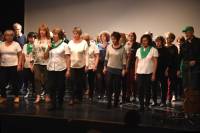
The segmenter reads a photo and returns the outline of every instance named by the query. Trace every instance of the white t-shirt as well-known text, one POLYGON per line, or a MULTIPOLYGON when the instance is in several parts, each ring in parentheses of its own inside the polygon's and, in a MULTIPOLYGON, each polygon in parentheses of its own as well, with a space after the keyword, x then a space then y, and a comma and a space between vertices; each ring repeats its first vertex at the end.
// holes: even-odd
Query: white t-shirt
POLYGON ((136 53, 136 57, 138 58, 138 63, 136 71, 137 74, 149 74, 153 73, 153 57, 158 57, 158 52, 156 48, 152 47, 149 52, 147 56, 146 57, 142 59, 141 56, 140 50, 141 48, 138 49, 136 53))
POLYGON ((25 44, 23 47, 23 49, 22 53, 25 55, 25 59, 24 68, 30 68, 30 62, 34 60, 33 59, 32 52, 28 54, 27 51, 27 45, 29 44, 25 44))
POLYGON ((48 47, 48 44, 49 40, 45 40, 44 42, 41 42, 41 40, 37 40, 36 38, 34 45, 33 46, 33 52, 34 64, 47 65, 48 59, 46 60, 44 59, 44 55, 48 47))
POLYGON ((68 44, 67 48, 66 46, 65 54, 71 55, 70 56, 71 63, 70 67, 73 68, 81 68, 85 66, 88 66, 87 53, 88 45, 86 41, 84 40, 83 40, 79 43, 74 43, 74 42, 72 39, 68 44))
POLYGON ((90 42, 90 46, 88 46, 88 69, 93 69, 95 64, 95 55, 98 54, 99 54, 99 50, 96 44, 94 43, 96 42, 90 42))
POLYGON ((62 71, 66 69, 66 62, 65 53, 65 49, 67 45, 65 42, 62 42, 62 44, 60 40, 57 44, 57 46, 60 42, 61 44, 57 47, 55 48, 50 50, 49 53, 49 59, 47 65, 47 70, 50 71, 62 71))
POLYGON ((6 46, 4 41, 0 46, 0 60, 1 66, 9 67, 12 66, 17 66, 18 64, 18 56, 17 54, 22 51, 21 47, 20 47, 19 43, 18 43, 14 41, 13 41, 11 45, 7 46, 6 46))

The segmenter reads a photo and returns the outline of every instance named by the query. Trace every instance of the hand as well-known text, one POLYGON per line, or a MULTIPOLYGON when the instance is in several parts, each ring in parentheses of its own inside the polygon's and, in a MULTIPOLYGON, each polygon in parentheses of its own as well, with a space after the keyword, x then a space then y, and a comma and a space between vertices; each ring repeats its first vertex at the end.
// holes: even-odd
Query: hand
POLYGON ((152 74, 151 79, 153 81, 155 81, 156 77, 155 74, 152 74))
POLYGON ((97 68, 95 65, 93 68, 93 72, 94 72, 98 69, 97 68))
POLYGON ((70 70, 67 70, 66 73, 66 78, 70 78, 70 70))
POLYGON ((123 78, 126 74, 126 70, 124 68, 122 71, 122 76, 123 78))
POLYGON ((194 60, 190 61, 189 64, 190 66, 194 66, 196 63, 196 61, 194 60))
POLYGON ((30 68, 31 72, 34 72, 34 65, 32 64, 30 64, 30 68))
POLYGON ((105 67, 103 70, 103 74, 105 75, 107 73, 107 69, 105 67))
POLYGON ((180 77, 181 73, 179 69, 177 72, 177 77, 180 77))
POLYGON ((18 64, 17 69, 18 72, 22 70, 22 66, 20 64, 19 66, 18 64))
POLYGON ((165 71, 165 76, 168 77, 169 73, 168 75, 168 70, 165 71))
POLYGON ((88 70, 88 66, 85 66, 85 72, 89 71, 88 70))
POLYGON ((137 74, 134 74, 135 80, 137 80, 137 74))
POLYGON ((129 70, 128 69, 127 67, 125 70, 126 75, 127 74, 129 70))

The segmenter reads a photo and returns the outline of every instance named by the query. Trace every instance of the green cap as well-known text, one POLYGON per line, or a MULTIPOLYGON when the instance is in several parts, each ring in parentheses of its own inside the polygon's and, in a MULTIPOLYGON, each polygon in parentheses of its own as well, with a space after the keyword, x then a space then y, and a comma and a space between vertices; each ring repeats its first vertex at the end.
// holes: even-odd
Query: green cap
POLYGON ((193 32, 194 30, 195 29, 191 26, 187 26, 181 31, 184 32, 193 32))

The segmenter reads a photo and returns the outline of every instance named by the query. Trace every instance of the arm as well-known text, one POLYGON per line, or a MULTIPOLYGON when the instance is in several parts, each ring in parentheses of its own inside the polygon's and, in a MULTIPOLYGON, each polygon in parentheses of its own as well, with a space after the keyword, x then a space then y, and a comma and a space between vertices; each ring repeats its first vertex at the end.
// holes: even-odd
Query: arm
POLYGON ((110 48, 107 48, 106 53, 104 64, 104 66, 103 73, 106 74, 107 70, 107 65, 109 58, 109 51, 108 53, 109 49, 110 48))
POLYGON ((95 62, 94 66, 93 71, 96 71, 99 61, 99 53, 96 53, 95 56, 95 62))
POLYGON ((21 51, 17 53, 18 59, 17 71, 21 71, 22 69, 22 52, 21 51))
POLYGON ((67 54, 66 57, 66 68, 67 66, 66 77, 69 78, 70 76, 70 64, 71 66, 70 54, 67 54))
POLYGON ((26 60, 25 59, 25 55, 26 54, 22 53, 21 64, 23 65, 21 65, 23 68, 26 60))
POLYGON ((135 71, 134 76, 135 74, 135 81, 137 78, 137 73, 138 61, 138 57, 136 57, 135 64, 135 71))
POLYGON ((156 49, 155 48, 152 59, 153 63, 153 66, 152 79, 150 80, 155 81, 156 77, 157 66, 158 62, 158 58, 159 54, 158 56, 158 50, 156 49))
POLYGON ((49 57, 49 52, 51 49, 51 41, 48 41, 48 46, 44 54, 44 58, 46 61, 49 57))
POLYGON ((46 61, 49 57, 49 54, 50 48, 49 46, 44 54, 44 58, 46 61))
POLYGON ((152 58, 153 62, 153 70, 152 77, 152 81, 155 81, 156 76, 157 64, 157 57, 154 57, 152 58))
POLYGON ((123 54, 122 57, 123 55, 122 60, 123 65, 122 68, 122 76, 125 76, 126 72, 127 64, 127 54, 124 48, 123 54))
POLYGON ((89 60, 88 49, 87 45, 86 43, 85 50, 85 57, 86 65, 85 63, 86 67, 85 65, 85 70, 87 73, 88 69, 89 60))

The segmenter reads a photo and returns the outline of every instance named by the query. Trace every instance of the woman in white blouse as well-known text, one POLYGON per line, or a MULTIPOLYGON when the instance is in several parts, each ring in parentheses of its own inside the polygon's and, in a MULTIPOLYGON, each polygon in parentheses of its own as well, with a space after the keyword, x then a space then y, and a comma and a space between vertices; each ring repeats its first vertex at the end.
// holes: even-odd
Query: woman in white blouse
POLYGON ((143 111, 145 106, 148 111, 149 108, 150 101, 151 95, 151 87, 152 81, 156 81, 155 80, 157 65, 157 61, 158 53, 157 49, 151 46, 152 42, 152 39, 150 35, 146 35, 146 34, 141 37, 141 46, 139 49, 138 48, 136 53, 135 70, 135 77, 137 80, 137 85, 139 93, 140 110, 143 111), (145 98, 145 103, 144 101, 145 98))
POLYGON ((48 48, 46 53, 45 54, 45 58, 48 59, 47 67, 48 73, 47 84, 47 88, 50 92, 51 102, 52 106, 49 109, 49 111, 57 109, 62 109, 64 93, 65 91, 65 81, 66 63, 65 52, 65 48, 67 45, 64 41, 64 34, 60 28, 56 28, 52 30, 53 36, 53 40, 51 44, 48 48))
POLYGON ((88 67, 87 55, 87 51, 88 45, 86 41, 81 39, 82 30, 78 27, 74 27, 73 32, 73 40, 70 41, 67 48, 66 47, 67 61, 67 70, 66 75, 68 78, 71 77, 72 85, 72 90, 71 99, 69 103, 71 105, 73 105, 75 101, 76 102, 80 102, 82 101, 83 93, 85 78, 85 67, 88 67))
POLYGON ((47 49, 51 42, 50 39, 50 35, 49 28, 44 24, 43 24, 39 27, 38 32, 38 39, 36 39, 34 44, 33 46, 33 50, 34 68, 34 73, 35 85, 36 97, 36 101, 35 99, 34 103, 39 103, 41 99, 40 96, 42 88, 45 89, 46 94, 45 101, 47 102, 51 101, 50 100, 47 89, 46 90, 47 73, 47 69, 46 67, 48 60, 44 58, 44 55, 47 49))
POLYGON ((95 87, 95 79, 97 67, 99 60, 99 50, 97 46, 94 41, 90 40, 90 38, 89 34, 84 34, 82 38, 86 41, 87 41, 88 47, 88 57, 87 55, 88 59, 87 58, 88 62, 88 68, 86 68, 88 82, 89 88, 89 99, 92 103, 93 99, 93 95, 95 87))
POLYGON ((2 103, 6 102, 6 87, 8 84, 9 83, 11 84, 14 90, 14 96, 15 94, 14 102, 17 103, 19 102, 19 95, 18 97, 19 91, 18 78, 18 74, 17 72, 22 70, 22 65, 21 60, 22 50, 18 42, 13 41, 14 35, 14 31, 10 30, 6 30, 4 34, 4 40, 5 40, 0 46, 0 93, 1 97, 0 98, 0 103, 2 103))

